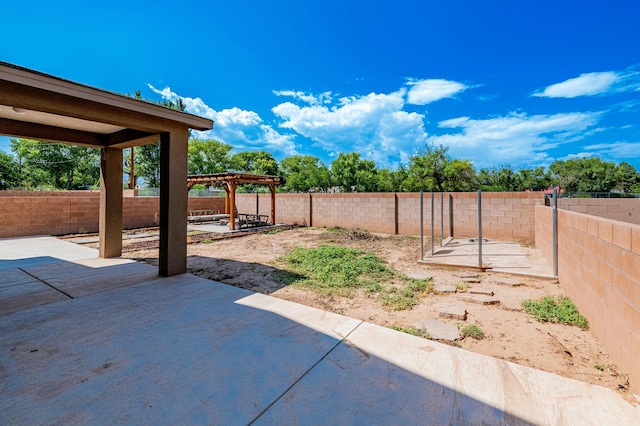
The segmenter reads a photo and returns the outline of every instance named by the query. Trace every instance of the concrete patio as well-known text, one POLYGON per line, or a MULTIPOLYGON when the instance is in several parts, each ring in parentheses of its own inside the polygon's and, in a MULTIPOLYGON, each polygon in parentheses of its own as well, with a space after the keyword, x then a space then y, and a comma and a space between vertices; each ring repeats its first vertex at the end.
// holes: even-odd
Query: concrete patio
POLYGON ((640 424, 640 407, 629 404, 614 391, 416 337, 357 320, 185 274, 161 279, 154 267, 122 259, 97 259, 97 251, 50 237, 0 239, 0 421, 4 424, 379 424, 462 424, 627 425, 640 424))
MULTIPOLYGON (((543 256, 536 248, 527 246, 517 242, 483 239, 482 250, 482 265, 491 271, 538 278, 543 279, 558 279, 553 274, 552 268, 543 256)), ((425 254, 424 259, 418 262, 422 264, 433 266, 468 268, 478 268, 480 264, 478 242, 477 238, 450 238, 444 246, 435 244, 433 256, 430 250, 425 254)))

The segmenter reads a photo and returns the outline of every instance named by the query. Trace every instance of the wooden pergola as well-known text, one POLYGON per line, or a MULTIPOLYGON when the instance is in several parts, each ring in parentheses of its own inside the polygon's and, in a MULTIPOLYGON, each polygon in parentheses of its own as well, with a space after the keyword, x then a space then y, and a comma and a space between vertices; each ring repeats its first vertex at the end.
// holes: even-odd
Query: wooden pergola
POLYGON ((187 160, 189 129, 208 130, 213 127, 213 121, 151 103, 80 84, 0 61, 0 134, 4 135, 93 147, 101 149, 99 229, 99 257, 120 257, 122 250, 123 199, 123 149, 136 146, 160 142, 160 228, 159 273, 165 277, 186 272, 186 243, 187 227, 186 220, 188 195, 184 190, 184 182, 187 177, 187 160))
POLYGON ((270 218, 271 224, 275 224, 275 187, 281 183, 279 176, 249 174, 241 173, 227 172, 223 173, 196 175, 190 175, 187 179, 187 190, 189 190, 196 184, 202 184, 207 187, 212 186, 222 186, 225 190, 226 195, 225 202, 225 214, 230 214, 229 225, 230 229, 235 229, 236 201, 236 191, 238 184, 246 184, 263 185, 268 186, 271 194, 271 216, 270 218))

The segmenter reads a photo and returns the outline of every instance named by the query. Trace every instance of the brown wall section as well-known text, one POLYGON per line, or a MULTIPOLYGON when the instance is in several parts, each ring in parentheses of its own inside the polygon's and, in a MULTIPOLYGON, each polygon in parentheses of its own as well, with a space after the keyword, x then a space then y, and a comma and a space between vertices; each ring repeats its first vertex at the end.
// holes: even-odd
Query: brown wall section
MULTIPOLYGON (((98 231, 99 191, 30 192, 16 191, 0 191, 0 238, 47 234, 58 235, 98 231)), ((123 201, 123 227, 126 229, 157 226, 159 222, 159 197, 136 197, 124 196, 123 201)), ((189 209, 209 209, 224 210, 224 198, 212 197, 190 197, 189 202, 189 209)))
MULTIPOLYGON (((593 333, 602 343, 622 372, 628 373, 631 381, 636 384, 640 381, 640 226, 574 212, 558 210, 558 270, 560 283, 564 290, 588 319, 593 333)), ((552 208, 540 206, 536 208, 536 246, 551 264, 552 260, 552 208)))

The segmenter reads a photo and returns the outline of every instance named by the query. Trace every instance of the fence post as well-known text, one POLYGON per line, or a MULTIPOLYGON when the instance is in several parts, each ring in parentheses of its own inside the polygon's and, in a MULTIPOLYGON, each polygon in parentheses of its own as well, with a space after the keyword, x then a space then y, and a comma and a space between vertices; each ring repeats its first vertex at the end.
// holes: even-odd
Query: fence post
POLYGON ((423 229, 423 191, 420 191, 420 203, 419 201, 420 209, 420 260, 424 260, 424 249, 423 238, 424 234, 423 229))
POLYGON ((482 203, 481 198, 482 200, 482 195, 481 190, 478 190, 478 197, 477 195, 478 201, 478 237, 479 259, 479 267, 481 268, 483 267, 482 256, 482 206, 481 208, 482 203))
POLYGON ((557 189, 554 188, 552 195, 552 233, 553 265, 553 275, 558 277, 558 239, 557 206, 557 189))
POLYGON ((434 254, 434 203, 434 193, 435 192, 431 191, 431 256, 435 255, 434 254))
POLYGON ((440 194, 440 223, 441 239, 440 243, 441 247, 443 246, 444 236, 444 194, 442 191, 440 194))
POLYGON ((449 199, 449 237, 453 239, 454 233, 454 228, 453 221, 454 217, 453 208, 453 198, 451 194, 450 193, 448 197, 449 199))
POLYGON ((399 202, 397 193, 394 193, 394 208, 395 206, 394 213, 394 225, 395 235, 399 235, 399 202))

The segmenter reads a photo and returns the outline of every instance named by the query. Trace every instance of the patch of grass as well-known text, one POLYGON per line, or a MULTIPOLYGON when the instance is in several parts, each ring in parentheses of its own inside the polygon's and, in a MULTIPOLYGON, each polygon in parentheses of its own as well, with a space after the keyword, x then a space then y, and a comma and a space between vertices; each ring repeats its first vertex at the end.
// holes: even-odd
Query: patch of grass
POLYGON ((210 239, 205 239, 200 242, 203 244, 211 244, 213 241, 210 239))
POLYGON ((286 228, 278 227, 277 227, 264 232, 264 234, 270 235, 277 234, 286 230, 287 230, 286 228))
POLYGON ((466 337, 470 337, 474 339, 479 340, 483 339, 485 336, 484 331, 477 326, 472 324, 460 328, 461 333, 466 337))
POLYGON ((429 292, 432 291, 432 284, 430 279, 424 280, 410 279, 406 279, 404 288, 391 287, 379 295, 379 298, 383 305, 393 310, 405 310, 411 308, 420 303, 420 297, 429 292))
POLYGON ((271 277, 274 281, 279 283, 285 285, 285 286, 294 284, 300 281, 306 280, 308 276, 301 274, 297 273, 286 270, 276 270, 271 273, 271 277))
POLYGON ((370 233, 365 229, 351 228, 344 228, 335 226, 333 227, 327 228, 327 233, 330 234, 330 237, 338 237, 343 240, 366 241, 375 241, 380 238, 370 233))
POLYGON ((359 288, 371 289, 373 283, 394 279, 395 273, 379 259, 371 253, 356 249, 339 246, 328 245, 311 249, 299 247, 290 253, 281 258, 293 272, 306 276, 305 280, 298 281, 297 284, 331 295, 352 296, 354 291, 359 288))
POLYGON ((378 299, 384 306, 394 310, 408 309, 418 304, 420 297, 432 290, 431 279, 418 280, 409 278, 393 270, 380 259, 370 252, 357 249, 334 245, 325 245, 313 249, 299 247, 277 260, 285 264, 284 271, 274 274, 274 280, 286 285, 292 284, 319 292, 323 294, 352 297, 358 289, 373 294, 377 294, 378 299))
POLYGON ((523 301, 522 305, 526 312, 534 316, 535 319, 540 322, 549 322, 572 325, 585 329, 589 328, 587 319, 579 313, 577 308, 569 298, 565 297, 558 297, 546 296, 538 301, 528 300, 523 301))
POLYGON ((601 371, 603 371, 607 368, 603 365, 598 363, 596 363, 594 367, 598 370, 601 371))
POLYGON ((467 292, 467 291, 470 286, 471 285, 467 282, 463 281, 460 281, 456 283, 456 292, 461 293, 467 292))
POLYGON ((391 325, 393 326, 390 326, 391 329, 415 336, 427 339, 431 339, 430 335, 424 330, 422 330, 412 327, 406 327, 391 325))

